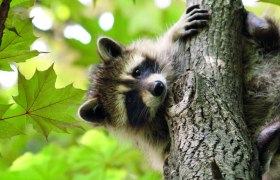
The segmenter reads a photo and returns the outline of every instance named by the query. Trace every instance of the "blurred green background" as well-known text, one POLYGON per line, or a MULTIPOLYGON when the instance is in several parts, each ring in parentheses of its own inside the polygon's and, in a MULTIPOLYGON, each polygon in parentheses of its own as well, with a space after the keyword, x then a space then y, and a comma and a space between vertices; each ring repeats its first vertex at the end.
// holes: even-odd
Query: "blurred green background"
MULTIPOLYGON (((155 38, 166 31, 180 16, 185 11, 185 1, 179 0, 96 0, 38 0, 35 4, 31 1, 18 0, 25 8, 17 11, 31 18, 34 29, 34 33, 38 38, 32 43, 31 50, 38 50, 41 54, 24 62, 16 63, 11 63, 13 71, 0 71, 0 103, 13 103, 12 95, 18 94, 16 85, 18 71, 30 80, 36 69, 45 70, 53 64, 57 77, 55 87, 60 88, 72 83, 74 87, 85 90, 88 85, 87 76, 88 66, 99 62, 96 50, 96 39, 102 35, 109 36, 125 44, 129 43, 136 39, 145 37, 150 38, 155 38)), ((37 179, 82 179, 107 180, 136 179, 149 180, 161 179, 161 175, 157 172, 152 171, 147 162, 140 152, 132 147, 130 143, 117 140, 109 135, 106 130, 101 127, 93 128, 85 124, 83 129, 75 129, 68 133, 51 133, 48 139, 34 131, 33 127, 27 125, 23 135, 0 139, 0 179, 37 179)), ((258 15, 268 15, 280 20, 280 11, 279 6, 265 3, 255 3, 255 1, 244 1, 247 9, 254 12, 258 15)), ((280 1, 269 1, 277 4, 280 1)))

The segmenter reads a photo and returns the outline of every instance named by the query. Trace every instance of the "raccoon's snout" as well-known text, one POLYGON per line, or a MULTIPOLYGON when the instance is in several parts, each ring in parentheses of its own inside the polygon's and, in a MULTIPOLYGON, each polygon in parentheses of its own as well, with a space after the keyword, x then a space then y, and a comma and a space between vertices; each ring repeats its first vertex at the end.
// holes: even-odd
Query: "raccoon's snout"
POLYGON ((163 82, 159 81, 155 81, 151 90, 152 95, 157 96, 161 96, 165 90, 165 84, 164 86, 163 82))

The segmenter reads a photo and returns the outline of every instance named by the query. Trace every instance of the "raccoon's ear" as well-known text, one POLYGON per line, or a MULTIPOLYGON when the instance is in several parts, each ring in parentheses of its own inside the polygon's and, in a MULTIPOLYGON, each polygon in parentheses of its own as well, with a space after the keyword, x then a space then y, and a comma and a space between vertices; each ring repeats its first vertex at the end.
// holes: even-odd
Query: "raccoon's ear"
POLYGON ((119 43, 108 37, 100 37, 97 42, 97 44, 98 52, 103 61, 105 62, 109 60, 113 60, 118 57, 122 55, 122 53, 124 46, 119 43))
POLYGON ((79 110, 78 111, 78 116, 82 119, 86 121, 91 122, 95 124, 102 124, 104 119, 106 118, 107 114, 102 106, 98 101, 97 98, 93 98, 93 99, 88 100, 80 106, 79 110))

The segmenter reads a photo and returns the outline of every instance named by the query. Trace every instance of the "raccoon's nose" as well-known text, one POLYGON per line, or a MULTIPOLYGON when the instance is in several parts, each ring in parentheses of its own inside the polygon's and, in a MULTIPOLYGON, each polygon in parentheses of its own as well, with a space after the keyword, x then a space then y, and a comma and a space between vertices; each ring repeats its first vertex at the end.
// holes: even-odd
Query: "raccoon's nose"
POLYGON ((163 94, 161 93, 163 93, 165 89, 165 85, 160 81, 155 81, 154 84, 154 86, 151 92, 154 96, 159 96, 163 94))

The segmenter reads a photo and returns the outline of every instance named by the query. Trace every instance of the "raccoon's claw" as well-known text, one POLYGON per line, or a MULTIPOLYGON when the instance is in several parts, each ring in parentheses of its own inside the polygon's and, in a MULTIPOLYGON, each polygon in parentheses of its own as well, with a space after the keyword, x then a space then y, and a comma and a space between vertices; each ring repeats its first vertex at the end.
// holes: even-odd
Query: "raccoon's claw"
POLYGON ((210 17, 210 15, 206 9, 200 9, 199 5, 194 5, 190 7, 189 7, 186 12, 185 16, 183 16, 184 21, 185 19, 186 24, 185 28, 186 30, 191 29, 197 29, 202 28, 208 25, 208 21, 210 17))
POLYGON ((196 9, 197 9, 201 6, 198 4, 194 4, 196 5, 193 5, 187 8, 186 13, 187 14, 193 10, 196 9))
POLYGON ((208 21, 204 20, 196 20, 194 21, 193 21, 189 23, 188 22, 186 28, 185 26, 185 31, 183 33, 184 36, 192 35, 199 32, 199 29, 208 25, 208 21))
POLYGON ((194 20, 209 20, 210 16, 207 10, 199 10, 195 9, 194 12, 189 13, 191 14, 186 14, 190 16, 189 17, 188 21, 190 22, 194 20))
POLYGON ((208 21, 210 17, 210 15, 208 12, 208 10, 202 9, 200 9, 199 5, 194 5, 187 8, 186 12, 175 25, 174 27, 174 31, 173 40, 175 41, 182 37, 189 37, 199 32, 199 30, 203 28, 208 25, 208 21))

